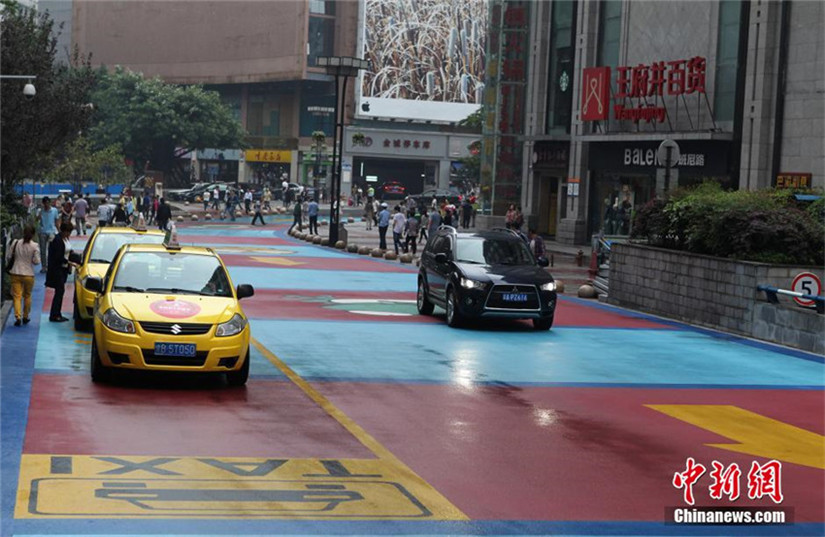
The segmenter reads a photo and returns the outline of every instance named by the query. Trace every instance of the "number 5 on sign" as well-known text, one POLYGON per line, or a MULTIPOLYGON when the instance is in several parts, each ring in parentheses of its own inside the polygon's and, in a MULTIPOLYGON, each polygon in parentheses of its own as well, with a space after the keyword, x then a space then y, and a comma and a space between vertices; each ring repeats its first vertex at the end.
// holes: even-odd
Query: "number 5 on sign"
MULTIPOLYGON (((792 285, 792 291, 802 293, 809 295, 816 296, 821 294, 822 286, 820 279, 817 275, 809 272, 804 272, 797 275, 794 279, 792 285)), ((799 305, 807 307, 815 305, 814 300, 808 300, 797 297, 793 298, 799 305)))

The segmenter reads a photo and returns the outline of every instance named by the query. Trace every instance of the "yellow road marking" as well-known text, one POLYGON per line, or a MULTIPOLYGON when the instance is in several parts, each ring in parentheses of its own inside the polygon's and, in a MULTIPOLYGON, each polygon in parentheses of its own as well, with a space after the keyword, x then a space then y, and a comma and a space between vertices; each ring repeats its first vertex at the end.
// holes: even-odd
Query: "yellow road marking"
POLYGON ((284 266, 293 266, 306 264, 303 262, 294 261, 284 257, 268 257, 250 256, 253 260, 264 263, 268 264, 284 266))
POLYGON ((394 466, 412 482, 419 484, 416 491, 416 496, 430 506, 440 505, 441 509, 432 506, 433 510, 444 511, 444 518, 456 520, 468 520, 467 516, 433 488, 424 480, 348 416, 334 405, 274 354, 256 339, 252 338, 251 343, 277 368, 309 397, 368 449, 380 459, 389 462, 394 466))
POLYGON ((654 410, 736 441, 736 444, 705 444, 711 447, 788 462, 825 470, 825 436, 731 405, 644 405, 654 410))

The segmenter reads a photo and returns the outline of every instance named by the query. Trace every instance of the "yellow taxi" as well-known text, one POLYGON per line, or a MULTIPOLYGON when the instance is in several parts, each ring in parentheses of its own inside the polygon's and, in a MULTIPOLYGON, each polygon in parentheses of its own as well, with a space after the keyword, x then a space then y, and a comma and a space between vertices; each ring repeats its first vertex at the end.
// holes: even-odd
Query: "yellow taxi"
POLYGON ((169 242, 160 245, 140 244, 126 244, 119 249, 105 277, 86 277, 85 289, 97 295, 94 308, 94 334, 91 347, 91 375, 94 382, 104 381, 113 368, 165 371, 207 372, 225 372, 228 384, 239 386, 246 383, 249 373, 250 326, 238 300, 254 295, 253 286, 242 284, 235 288, 220 257, 210 248, 191 246, 178 246, 174 228, 169 242))
POLYGON ((92 324, 95 293, 86 290, 83 284, 88 277, 102 278, 108 269, 111 262, 121 246, 128 243, 143 244, 160 244, 164 241, 165 233, 158 230, 147 230, 144 222, 140 219, 134 227, 98 227, 91 236, 83 252, 79 257, 70 259, 79 265, 75 273, 73 315, 74 325, 76 330, 90 329, 92 324))

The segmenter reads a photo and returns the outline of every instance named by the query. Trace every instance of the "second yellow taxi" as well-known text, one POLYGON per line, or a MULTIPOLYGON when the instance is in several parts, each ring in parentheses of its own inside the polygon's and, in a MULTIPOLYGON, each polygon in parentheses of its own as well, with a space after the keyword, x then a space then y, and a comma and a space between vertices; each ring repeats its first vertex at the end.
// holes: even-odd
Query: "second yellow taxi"
POLYGON ((91 374, 93 381, 103 381, 114 368, 166 371, 208 372, 225 372, 229 385, 244 385, 249 375, 250 327, 238 300, 254 295, 253 286, 241 284, 234 288, 226 268, 218 255, 210 248, 177 245, 174 230, 170 243, 158 245, 128 244, 119 249, 105 278, 87 277, 84 283, 86 290, 96 294, 94 309, 94 334, 91 347, 91 374))

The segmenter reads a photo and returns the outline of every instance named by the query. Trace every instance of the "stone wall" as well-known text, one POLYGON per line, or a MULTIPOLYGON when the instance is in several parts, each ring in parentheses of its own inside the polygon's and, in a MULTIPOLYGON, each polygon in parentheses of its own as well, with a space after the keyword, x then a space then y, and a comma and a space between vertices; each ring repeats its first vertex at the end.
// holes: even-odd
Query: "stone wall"
POLYGON ((766 284, 789 290, 794 276, 801 272, 812 272, 823 278, 823 268, 781 266, 731 260, 634 244, 614 244, 611 254, 609 280, 609 303, 699 325, 795 347, 812 352, 822 352, 825 338, 825 316, 793 306, 767 304, 764 294, 757 291, 757 285, 766 284), (766 311, 772 308, 777 311, 772 315, 766 311), (767 327, 773 321, 774 328, 767 327))

